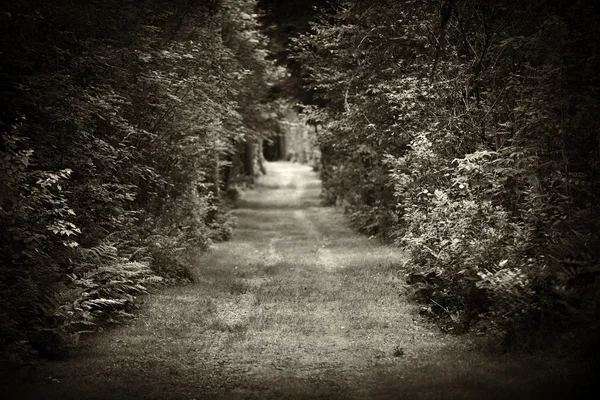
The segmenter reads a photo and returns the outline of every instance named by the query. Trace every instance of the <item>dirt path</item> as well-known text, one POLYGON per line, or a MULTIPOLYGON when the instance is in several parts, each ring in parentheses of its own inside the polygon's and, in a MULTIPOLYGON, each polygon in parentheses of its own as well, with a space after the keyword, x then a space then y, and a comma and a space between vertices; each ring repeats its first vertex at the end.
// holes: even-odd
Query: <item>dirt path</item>
POLYGON ((139 318, 132 323, 93 338, 70 360, 46 364, 33 375, 31 384, 13 388, 9 398, 78 399, 467 399, 548 398, 549 392, 563 398, 548 382, 556 376, 568 376, 559 364, 549 365, 534 357, 485 356, 466 338, 443 335, 420 319, 411 304, 402 297, 402 252, 353 233, 337 211, 319 206, 320 183, 308 167, 285 163, 272 163, 256 190, 245 193, 235 213, 239 221, 233 241, 217 245, 197 262, 195 285, 169 289, 149 297, 139 318))

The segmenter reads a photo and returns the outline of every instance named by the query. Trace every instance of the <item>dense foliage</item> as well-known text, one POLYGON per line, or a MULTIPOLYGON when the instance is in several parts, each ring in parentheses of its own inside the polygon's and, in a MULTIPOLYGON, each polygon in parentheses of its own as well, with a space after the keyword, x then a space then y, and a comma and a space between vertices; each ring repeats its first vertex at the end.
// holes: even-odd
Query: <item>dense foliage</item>
POLYGON ((0 90, 3 102, 0 111, 0 301, 0 345, 3 355, 20 354, 59 356, 84 332, 93 331, 106 322, 129 316, 137 296, 156 283, 186 279, 186 257, 207 247, 211 240, 228 239, 232 223, 227 213, 227 195, 235 182, 251 179, 261 156, 252 150, 261 137, 257 132, 269 104, 262 102, 278 72, 266 59, 265 39, 258 31, 253 1, 143 0, 116 0, 79 2, 67 0, 52 1, 5 1, 0 7, 0 90))
POLYGON ((349 0, 333 2, 303 34, 293 33, 286 40, 299 72, 298 76, 316 107, 307 108, 310 118, 327 124, 317 137, 323 156, 324 195, 327 202, 341 204, 361 231, 387 239, 407 249, 414 295, 431 305, 427 311, 447 317, 449 329, 460 330, 475 328, 501 334, 507 347, 522 341, 522 333, 579 326, 590 329, 598 319, 600 257, 599 222, 600 136, 599 92, 600 84, 598 2, 554 0, 547 2, 461 0, 435 1, 349 0))
POLYGON ((85 332, 94 331, 108 322, 130 317, 137 298, 153 285, 185 279, 188 259, 214 240, 228 239, 232 229, 226 206, 236 184, 248 183, 262 168, 262 144, 269 132, 284 130, 273 119, 293 114, 302 157, 319 163, 326 202, 343 206, 359 230, 407 248, 413 295, 427 303, 426 312, 445 317, 450 330, 476 329, 501 334, 506 347, 522 341, 526 333, 582 326, 597 329, 600 263, 599 219, 600 137, 599 5, 594 0, 545 2, 464 0, 428 1, 309 0, 114 0, 85 2, 25 0, 0 4, 0 57, 0 302, 0 346, 4 355, 61 356, 85 332), (303 116, 313 127, 309 131, 281 97, 291 92, 305 103, 303 116), (254 6, 263 6, 262 30, 276 39, 269 42, 260 31, 254 6), (308 132, 314 132, 320 152, 305 151, 308 132), (273 65, 270 57, 286 64, 292 75, 273 65))

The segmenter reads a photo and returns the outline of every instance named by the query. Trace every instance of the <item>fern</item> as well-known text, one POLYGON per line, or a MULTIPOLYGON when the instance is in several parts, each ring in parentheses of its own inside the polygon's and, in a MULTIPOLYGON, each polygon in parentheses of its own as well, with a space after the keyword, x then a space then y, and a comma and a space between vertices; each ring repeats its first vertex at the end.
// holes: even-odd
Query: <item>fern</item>
POLYGON ((132 318, 138 296, 147 294, 150 286, 159 284, 164 280, 153 274, 148 264, 143 262, 133 262, 119 256, 116 247, 111 245, 100 245, 89 249, 78 249, 83 260, 78 269, 88 269, 82 272, 70 274, 68 283, 63 283, 56 285, 52 294, 46 298, 43 308, 44 314, 61 321, 52 331, 61 337, 68 346, 74 346, 78 344, 82 334, 87 334, 97 331, 104 323, 113 323, 126 319, 132 318), (89 269, 92 264, 95 268, 89 269))

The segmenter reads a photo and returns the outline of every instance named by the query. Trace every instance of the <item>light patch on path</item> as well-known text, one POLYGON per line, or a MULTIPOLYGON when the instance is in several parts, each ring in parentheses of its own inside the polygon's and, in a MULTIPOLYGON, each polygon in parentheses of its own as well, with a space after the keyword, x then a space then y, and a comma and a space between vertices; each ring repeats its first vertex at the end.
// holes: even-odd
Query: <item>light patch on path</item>
POLYGON ((283 256, 279 254, 277 250, 275 245, 277 241, 281 240, 276 238, 271 238, 270 240, 269 238, 269 243, 267 253, 265 259, 265 265, 268 266, 272 266, 284 260, 283 256))
POLYGON ((230 330, 234 330, 239 327, 246 326, 250 317, 253 313, 253 308, 256 304, 256 297, 250 293, 245 293, 232 299, 216 299, 216 314, 218 321, 222 323, 230 330))
POLYGON ((38 370, 31 383, 16 388, 4 398, 85 399, 475 399, 507 399, 566 398, 550 384, 557 376, 565 377, 564 366, 531 356, 491 357, 484 355, 470 338, 444 335, 422 320, 411 303, 402 296, 404 255, 401 249, 388 247, 353 232, 340 211, 320 206, 320 182, 308 166, 280 162, 268 164, 268 175, 261 178, 255 189, 244 193, 235 212, 238 224, 232 241, 215 245, 195 261, 193 285, 168 289, 149 297, 144 309, 133 323, 94 337, 70 359, 47 364, 38 370))
POLYGON ((314 252, 317 259, 317 264, 327 270, 331 270, 337 267, 344 267, 340 262, 341 258, 334 255, 327 247, 328 241, 322 239, 319 235, 319 233, 314 224, 308 219, 306 217, 305 210, 294 210, 294 217, 298 220, 298 224, 302 226, 306 231, 308 235, 315 244, 314 252))

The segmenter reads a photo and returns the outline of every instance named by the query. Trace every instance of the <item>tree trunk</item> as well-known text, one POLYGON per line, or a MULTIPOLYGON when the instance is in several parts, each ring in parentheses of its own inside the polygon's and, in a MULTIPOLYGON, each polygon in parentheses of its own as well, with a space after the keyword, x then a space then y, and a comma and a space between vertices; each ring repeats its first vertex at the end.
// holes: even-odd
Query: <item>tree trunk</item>
POLYGON ((213 176, 214 193, 217 198, 221 197, 220 196, 220 156, 218 151, 215 151, 215 162, 213 176))
POLYGON ((255 176, 254 160, 255 148, 253 141, 245 141, 243 151, 243 156, 244 170, 245 174, 251 177, 255 176))
POLYGON ((278 148, 279 152, 279 156, 278 159, 283 160, 285 160, 287 156, 287 142, 285 133, 280 133, 277 138, 278 148))
POLYGON ((258 146, 257 146, 259 153, 257 159, 258 157, 258 165, 261 173, 264 175, 268 172, 266 172, 265 162, 266 162, 263 151, 264 141, 262 137, 260 140, 259 138, 258 146))

